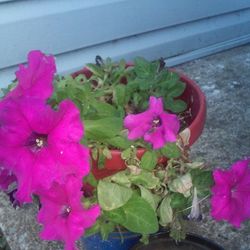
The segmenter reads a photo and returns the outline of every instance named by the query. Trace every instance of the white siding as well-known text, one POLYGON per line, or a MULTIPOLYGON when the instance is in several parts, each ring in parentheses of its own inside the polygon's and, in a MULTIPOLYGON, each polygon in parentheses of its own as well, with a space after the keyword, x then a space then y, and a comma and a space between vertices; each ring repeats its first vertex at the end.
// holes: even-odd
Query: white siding
POLYGON ((123 57, 131 59, 137 55, 145 56, 149 59, 155 59, 159 57, 169 57, 169 64, 175 64, 216 51, 245 43, 250 41, 250 0, 174 0, 78 0, 29 0, 4 2, 0 1, 0 70, 0 86, 6 83, 12 77, 17 64, 25 61, 27 52, 33 49, 39 49, 45 52, 57 55, 59 72, 68 72, 78 69, 85 63, 93 60, 97 53, 104 57, 109 56, 116 58, 123 57))

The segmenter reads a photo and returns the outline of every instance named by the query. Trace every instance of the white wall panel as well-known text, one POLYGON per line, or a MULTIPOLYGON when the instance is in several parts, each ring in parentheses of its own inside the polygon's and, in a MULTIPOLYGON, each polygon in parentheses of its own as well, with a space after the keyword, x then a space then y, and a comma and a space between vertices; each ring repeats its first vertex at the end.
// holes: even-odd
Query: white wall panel
POLYGON ((0 87, 9 77, 9 73, 13 71, 17 64, 25 61, 28 50, 39 49, 45 52, 57 55, 60 72, 67 72, 79 68, 84 63, 93 59, 96 54, 109 55, 115 58, 123 57, 132 58, 137 55, 142 55, 152 59, 159 57, 171 57, 172 62, 178 63, 186 58, 190 59, 214 51, 247 42, 250 34, 250 27, 249 23, 250 17, 250 0, 174 0, 53 0, 20 0, 5 2, 0 2, 0 70, 0 87))

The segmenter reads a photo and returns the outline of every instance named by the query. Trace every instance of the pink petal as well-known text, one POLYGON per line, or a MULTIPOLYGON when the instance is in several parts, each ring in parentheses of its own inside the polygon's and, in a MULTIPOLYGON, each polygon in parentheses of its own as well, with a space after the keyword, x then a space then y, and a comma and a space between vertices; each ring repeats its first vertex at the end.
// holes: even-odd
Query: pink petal
POLYGON ((129 115, 125 117, 124 122, 124 127, 129 130, 128 135, 128 139, 133 140, 144 137, 144 140, 153 144, 153 148, 156 149, 163 147, 167 142, 172 142, 176 141, 176 138, 180 127, 180 123, 177 116, 173 114, 169 114, 164 111, 162 98, 157 98, 151 95, 149 102, 149 109, 142 113, 134 115, 129 115), (156 120, 158 122, 155 124, 156 120))
POLYGON ((140 114, 134 115, 129 115, 125 117, 124 122, 124 127, 128 129, 129 129, 128 138, 128 139, 132 140, 137 139, 143 136, 151 127, 151 123, 153 119, 151 112, 147 111, 140 114))
POLYGON ((37 153, 32 155, 33 158, 32 169, 31 169, 33 177, 33 185, 35 190, 44 189, 49 189, 54 181, 56 180, 60 180, 62 177, 62 173, 61 173, 59 168, 59 164, 56 160, 50 149, 50 146, 48 146, 43 148, 37 153))
POLYGON ((39 51, 31 51, 28 55, 28 66, 20 65, 19 70, 15 73, 18 80, 18 86, 8 94, 8 97, 13 96, 11 97, 24 96, 34 96, 38 97, 42 99, 46 99, 50 97, 53 91, 53 78, 56 71, 55 61, 53 56, 47 56, 39 51))
POLYGON ((73 102, 69 100, 64 100, 66 101, 61 102, 59 106, 58 115, 60 121, 55 127, 50 136, 52 137, 54 141, 57 141, 58 143, 73 142, 80 142, 80 141, 83 136, 83 123, 82 123, 79 110, 73 102))
POLYGON ((44 227, 41 233, 41 237, 44 239, 53 240, 60 240, 65 242, 65 249, 69 250, 75 248, 75 241, 79 239, 83 234, 85 229, 93 225, 100 214, 100 210, 99 206, 94 206, 87 210, 82 207, 81 202, 81 198, 82 194, 80 190, 81 184, 79 181, 79 179, 73 176, 69 176, 65 184, 59 185, 58 183, 54 183, 54 184, 48 192, 40 195, 40 200, 42 204, 42 207, 38 214, 38 221, 43 224, 44 227), (70 206, 71 210, 67 217, 63 217, 61 207, 62 209, 65 205, 70 206), (62 192, 66 198, 65 200, 61 200, 62 192))
POLYGON ((150 124, 150 126, 153 119, 154 118, 152 113, 148 111, 146 111, 144 112, 139 114, 133 115, 135 114, 131 114, 125 117, 124 122, 124 127, 130 130, 134 128, 135 127, 141 127, 139 126, 146 124, 150 124))
POLYGON ((233 177, 230 171, 221 169, 215 169, 213 172, 213 177, 215 181, 215 182, 218 186, 219 187, 228 186, 226 187, 231 187, 233 183, 233 177))
POLYGON ((158 127, 154 132, 150 133, 146 133, 144 136, 144 140, 151 143, 153 147, 153 149, 158 149, 164 146, 165 144, 163 131, 163 127, 161 126, 162 127, 158 127))
POLYGON ((128 134, 128 139, 130 140, 134 140, 144 136, 145 133, 150 129, 151 125, 149 125, 146 123, 142 124, 141 125, 130 130, 128 134))
POLYGON ((161 115, 164 111, 163 107, 163 103, 162 98, 157 98, 153 96, 150 96, 149 104, 149 108, 150 112, 154 113, 157 116, 161 115))
POLYGON ((249 186, 250 182, 250 170, 248 166, 249 162, 245 160, 243 161, 239 161, 232 165, 231 169, 225 170, 220 170, 218 169, 213 172, 214 182, 215 180, 215 185, 212 189, 212 193, 211 206, 212 207, 211 214, 216 220, 226 220, 236 227, 240 227, 240 224, 244 221, 250 218, 250 190, 249 186))
POLYGON ((52 148, 51 152, 54 156, 56 160, 57 163, 58 161, 58 170, 63 178, 68 175, 70 174, 74 174, 80 177, 84 177, 85 176, 89 173, 90 169, 90 161, 89 150, 84 146, 78 143, 69 143, 65 142, 64 145, 62 144, 57 145, 57 142, 51 143, 51 141, 50 140, 50 144, 52 148))
POLYGON ((249 171, 249 167, 250 159, 244 159, 246 160, 242 160, 238 161, 232 165, 231 169, 233 176, 234 174, 235 182, 238 182, 242 180, 242 178, 244 178, 248 168, 249 171))
POLYGON ((177 116, 173 114, 169 114, 166 112, 165 112, 160 115, 161 122, 162 120, 162 125, 164 128, 164 135, 165 143, 168 142, 175 142, 180 128, 180 123, 177 116))
POLYGON ((53 110, 50 106, 45 104, 43 100, 29 97, 30 98, 23 98, 19 100, 20 111, 24 118, 25 118, 31 129, 33 131, 39 134, 47 134, 58 124, 60 120, 58 116, 57 117, 57 112, 53 110))
POLYGON ((27 137, 30 134, 31 130, 25 118, 20 111, 20 104, 19 100, 8 98, 3 101, 0 108, 0 145, 3 145, 4 147, 8 145, 15 146, 20 145, 27 137))
POLYGON ((229 210, 230 198, 229 196, 225 195, 215 195, 217 196, 212 196, 211 202, 211 206, 212 210, 211 211, 211 215, 217 220, 221 220, 228 217, 229 210))

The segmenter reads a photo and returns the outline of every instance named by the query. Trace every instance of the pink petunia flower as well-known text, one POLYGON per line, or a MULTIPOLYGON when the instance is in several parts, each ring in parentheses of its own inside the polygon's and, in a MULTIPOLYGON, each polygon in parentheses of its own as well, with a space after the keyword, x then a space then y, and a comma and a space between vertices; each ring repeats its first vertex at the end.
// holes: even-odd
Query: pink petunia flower
POLYGON ((232 165, 229 170, 222 170, 218 169, 213 172, 213 175, 215 183, 214 187, 212 188, 212 192, 211 207, 212 205, 211 215, 218 221, 222 220, 226 220, 236 227, 240 227, 240 224, 244 221, 250 218, 250 168, 249 164, 250 162, 250 158, 243 160, 239 161, 232 165))
POLYGON ((180 126, 180 124, 177 116, 173 114, 170 114, 164 111, 163 105, 162 98, 157 98, 151 95, 149 102, 149 108, 145 112, 135 115, 131 114, 125 117, 124 121, 124 125, 129 131, 128 135, 128 139, 133 140, 143 137, 145 141, 149 142, 153 145, 153 149, 158 149, 164 146, 168 142, 172 142, 176 141, 176 139, 180 126))
POLYGON ((40 201, 42 205, 41 209, 38 214, 38 222, 43 224, 44 228, 40 234, 40 237, 45 240, 59 240, 65 242, 65 250, 76 250, 75 241, 79 239, 84 233, 85 229, 91 227, 95 222, 97 218, 100 214, 100 207, 97 205, 92 206, 90 209, 86 209, 82 206, 81 202, 82 192, 80 191, 81 187, 81 183, 77 177, 70 176, 65 184, 61 185, 54 183, 50 190, 44 194, 40 194, 40 201))
POLYGON ((50 97, 53 91, 53 78, 56 71, 55 61, 53 56, 47 56, 39 51, 31 51, 28 55, 28 66, 20 65, 19 70, 15 73, 18 80, 18 84, 15 89, 12 90, 6 97, 35 96, 45 100, 50 97))
POLYGON ((30 98, 8 98, 4 100, 4 104, 1 104, 0 111, 0 150, 3 156, 3 166, 13 172, 17 178, 18 182, 18 190, 15 197, 21 202, 31 202, 31 194, 41 188, 49 189, 54 180, 63 183, 68 174, 75 174, 80 178, 89 173, 89 151, 79 143, 83 135, 83 126, 78 109, 71 101, 67 100, 63 101, 59 106, 57 111, 53 110, 50 106, 45 104, 43 100, 29 97, 30 98))

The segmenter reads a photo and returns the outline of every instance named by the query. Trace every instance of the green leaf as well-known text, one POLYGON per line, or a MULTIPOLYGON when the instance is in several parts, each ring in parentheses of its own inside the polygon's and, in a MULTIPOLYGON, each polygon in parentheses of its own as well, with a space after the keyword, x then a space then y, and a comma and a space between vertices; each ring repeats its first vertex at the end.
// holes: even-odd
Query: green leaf
POLYGON ((197 169, 192 169, 190 172, 192 179, 193 184, 197 189, 199 195, 202 196, 208 195, 210 193, 210 189, 211 187, 214 183, 211 170, 197 169))
POLYGON ((173 72, 171 72, 167 70, 163 70, 163 72, 162 70, 159 76, 160 80, 159 78, 161 84, 161 88, 168 92, 168 90, 174 87, 179 80, 179 75, 173 72))
POLYGON ((130 146, 130 147, 123 151, 122 150, 121 157, 124 160, 129 160, 134 161, 136 159, 137 161, 137 150, 134 146, 130 146))
POLYGON ((117 110, 111 105, 107 103, 95 101, 91 101, 90 103, 96 110, 97 111, 99 116, 102 117, 108 117, 117 116, 118 114, 117 110))
POLYGON ((119 106, 123 106, 125 103, 126 90, 126 86, 122 84, 118 84, 120 85, 115 86, 113 94, 113 99, 114 103, 115 103, 119 106))
POLYGON ((177 82, 172 88, 168 90, 168 95, 172 97, 177 97, 181 95, 184 91, 186 87, 186 84, 183 82, 177 82))
POLYGON ((102 208, 103 209, 108 211, 111 210, 118 208, 122 206, 131 198, 132 194, 132 190, 129 188, 119 185, 115 183, 105 182, 107 181, 100 180, 97 187, 98 202, 102 208))
POLYGON ((168 158, 179 158, 181 155, 180 149, 178 147, 175 143, 167 143, 164 147, 160 149, 161 153, 168 158))
POLYGON ((185 111, 187 108, 187 104, 182 100, 174 100, 170 107, 168 108, 170 108, 172 112, 177 113, 179 113, 185 111))
POLYGON ((122 207, 109 211, 104 211, 105 216, 110 220, 116 223, 121 225, 125 223, 126 219, 126 215, 122 207))
POLYGON ((136 73, 136 75, 140 78, 147 78, 152 74, 151 69, 152 71, 151 64, 151 63, 146 60, 145 59, 141 57, 137 57, 134 61, 134 69, 136 73))
POLYGON ((141 241, 144 245, 148 245, 149 243, 149 235, 145 234, 144 233, 140 239, 140 243, 141 241))
POLYGON ((129 177, 129 180, 136 185, 141 185, 146 188, 151 189, 155 188, 160 185, 160 181, 159 178, 155 177, 155 175, 151 172, 149 172, 145 170, 141 169, 140 174, 136 175, 131 174, 129 177))
POLYGON ((166 196, 162 201, 158 210, 159 219, 159 223, 163 226, 167 226, 167 224, 171 223, 173 219, 173 212, 172 208, 170 204, 171 204, 171 198, 170 196, 166 196))
POLYGON ((116 137, 105 139, 105 141, 107 144, 119 149, 125 149, 129 148, 132 144, 132 142, 125 138, 121 136, 116 136, 116 137))
POLYGON ((103 139, 107 139, 112 138, 119 134, 122 129, 122 119, 114 117, 107 117, 109 118, 105 118, 96 120, 85 120, 84 122, 86 134, 86 138, 98 141, 103 139))
POLYGON ((115 227, 114 223, 109 221, 106 222, 101 224, 100 228, 100 232, 103 240, 107 240, 110 233, 114 231, 115 227))
POLYGON ((178 210, 184 209, 186 208, 188 203, 187 198, 185 198, 183 194, 179 193, 172 193, 171 196, 171 204, 170 204, 173 209, 180 209, 178 210))
POLYGON ((177 242, 185 239, 186 237, 186 229, 185 231, 186 225, 185 227, 184 221, 180 216, 176 216, 173 222, 171 223, 170 236, 172 238, 176 241, 177 241, 177 242))
POLYGON ((130 147, 128 148, 123 151, 122 150, 121 157, 124 161, 125 160, 130 158, 132 153, 132 148, 130 147))
MULTIPOLYGON (((153 82, 150 80, 144 80, 144 79, 140 82, 139 87, 141 91, 145 91, 151 89, 153 85, 153 82)), ((141 95, 140 93, 139 95, 141 95)))
POLYGON ((137 92, 139 88, 139 83, 141 83, 135 80, 133 81, 131 81, 127 83, 126 88, 126 103, 128 103, 135 92, 137 92))
POLYGON ((98 156, 98 169, 103 169, 104 167, 105 160, 106 158, 104 154, 102 153, 101 152, 98 156))
POLYGON ((84 236, 87 237, 94 234, 98 233, 100 230, 100 223, 98 219, 97 222, 90 228, 86 229, 84 236))
POLYGON ((133 103, 135 106, 139 106, 140 101, 141 103, 142 98, 140 94, 136 92, 133 94, 133 103))
POLYGON ((157 216, 153 209, 152 208, 149 203, 142 198, 138 196, 134 195, 122 208, 124 210, 126 217, 126 221, 122 225, 132 232, 144 234, 149 234, 157 232, 159 228, 158 223, 157 216))
POLYGON ((156 152, 152 151, 148 151, 144 153, 141 160, 141 166, 143 169, 150 170, 154 169, 154 168, 156 165, 158 160, 156 152))
POLYGON ((91 186, 96 187, 98 183, 94 176, 92 172, 91 172, 84 178, 84 182, 89 183, 91 186))
POLYGON ((182 194, 186 197, 189 197, 191 195, 190 190, 191 189, 193 185, 192 183, 192 179, 190 173, 188 173, 175 179, 168 185, 170 190, 174 192, 177 192, 182 194))
MULTIPOLYGON (((169 73, 167 75, 165 74, 166 79, 168 83, 168 89, 170 89, 175 86, 178 81, 179 83, 180 75, 179 77, 178 73, 169 71, 170 70, 165 70, 169 73)), ((163 74, 163 72, 160 73, 163 74)))
POLYGON ((88 63, 90 64, 86 64, 86 68, 89 70, 95 75, 99 77, 103 77, 104 73, 100 66, 94 65, 96 64, 92 64, 88 63))
POLYGON ((152 193, 147 189, 142 186, 139 186, 141 193, 141 197, 144 199, 150 204, 154 211, 156 211, 156 209, 158 205, 160 198, 159 196, 152 193))

